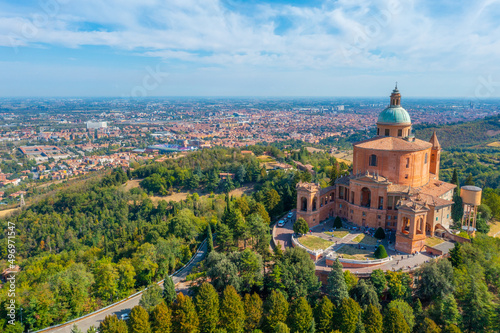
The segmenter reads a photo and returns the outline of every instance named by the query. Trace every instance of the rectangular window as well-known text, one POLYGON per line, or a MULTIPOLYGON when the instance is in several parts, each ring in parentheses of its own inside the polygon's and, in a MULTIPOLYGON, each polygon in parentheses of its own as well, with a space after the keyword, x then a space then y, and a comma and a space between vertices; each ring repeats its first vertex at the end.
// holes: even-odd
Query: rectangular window
POLYGON ((405 176, 405 179, 408 179, 409 175, 407 173, 405 176))
POLYGON ((377 166, 377 156, 375 155, 370 155, 369 162, 369 166, 377 166))
POLYGON ((398 136, 400 136, 401 138, 402 134, 402 129, 398 129, 398 136))
POLYGON ((436 217, 436 221, 438 221, 438 217, 436 217))
POLYGON ((380 130, 381 129, 377 128, 377 136, 380 135, 380 130))
POLYGON ((406 158, 406 168, 409 168, 410 164, 410 158, 406 158))
POLYGON ((390 134, 390 133, 389 129, 385 129, 385 136, 389 136, 390 134))
POLYGON ((362 216, 366 216, 366 212, 362 212, 362 216))
POLYGON ((391 218, 390 214, 388 217, 387 215, 387 219, 390 220, 391 218))
POLYGON ((381 209, 379 210, 383 209, 383 197, 381 196, 379 196, 379 200, 378 209, 381 209))
POLYGON ((392 210, 393 209, 394 197, 392 196, 388 196, 388 200, 387 207, 388 210, 392 210))

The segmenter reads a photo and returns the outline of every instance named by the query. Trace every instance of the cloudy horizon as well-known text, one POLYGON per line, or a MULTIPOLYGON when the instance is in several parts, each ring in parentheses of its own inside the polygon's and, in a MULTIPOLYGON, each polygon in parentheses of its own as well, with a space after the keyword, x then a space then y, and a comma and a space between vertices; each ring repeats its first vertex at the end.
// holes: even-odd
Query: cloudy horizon
POLYGON ((404 97, 439 97, 500 98, 500 28, 496 23, 500 17, 500 1, 426 1, 394 0, 284 1, 202 0, 143 0, 109 1, 44 0, 23 2, 0 1, 0 96, 268 96, 386 96, 397 80, 404 97))

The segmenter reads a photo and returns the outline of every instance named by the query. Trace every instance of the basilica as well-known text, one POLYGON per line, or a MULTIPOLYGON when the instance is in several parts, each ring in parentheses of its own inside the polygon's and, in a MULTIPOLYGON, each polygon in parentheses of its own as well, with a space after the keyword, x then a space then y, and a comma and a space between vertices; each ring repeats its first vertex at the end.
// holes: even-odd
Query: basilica
POLYGON ((353 149, 353 168, 350 174, 337 179, 334 186, 323 188, 313 183, 297 183, 297 216, 305 219, 311 228, 332 217, 339 216, 361 227, 390 229, 396 233, 395 249, 405 253, 414 253, 422 250, 425 245, 425 239, 435 234, 448 231, 452 223, 451 210, 453 193, 456 186, 439 180, 439 172, 441 147, 435 132, 429 141, 417 140, 412 133, 412 124, 409 114, 401 105, 401 95, 396 86, 390 97, 390 105, 379 114, 377 124, 377 133, 373 138, 355 143, 353 149))

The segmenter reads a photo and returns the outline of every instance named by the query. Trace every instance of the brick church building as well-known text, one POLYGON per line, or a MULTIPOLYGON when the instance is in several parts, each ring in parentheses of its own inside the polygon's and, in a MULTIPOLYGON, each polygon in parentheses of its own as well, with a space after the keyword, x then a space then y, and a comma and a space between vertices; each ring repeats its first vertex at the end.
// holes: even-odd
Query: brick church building
POLYGON ((439 180, 439 173, 441 148, 435 132, 428 142, 417 139, 412 135, 412 126, 409 114, 401 105, 401 96, 396 86, 390 97, 390 105, 380 113, 377 123, 377 135, 370 139, 355 143, 353 149, 353 170, 351 174, 337 179, 334 186, 321 189, 319 185, 312 183, 297 183, 297 217, 303 217, 311 227, 331 217, 339 216, 363 227, 391 229, 396 232, 396 250, 407 253, 414 253, 423 249, 426 237, 448 230, 452 223, 451 210, 453 193, 456 186, 439 180))

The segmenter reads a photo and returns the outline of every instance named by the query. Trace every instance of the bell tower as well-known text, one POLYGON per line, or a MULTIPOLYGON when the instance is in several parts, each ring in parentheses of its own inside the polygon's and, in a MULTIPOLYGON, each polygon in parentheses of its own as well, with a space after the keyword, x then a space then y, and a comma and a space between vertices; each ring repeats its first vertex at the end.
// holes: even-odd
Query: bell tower
POLYGON ((397 81, 395 87, 395 88, 392 92, 392 93, 390 97, 390 106, 400 106, 401 104, 401 95, 397 87, 397 81))
POLYGON ((437 137, 435 130, 430 140, 429 141, 432 145, 431 151, 430 166, 429 172, 436 175, 436 180, 439 180, 440 158, 441 147, 437 137))

